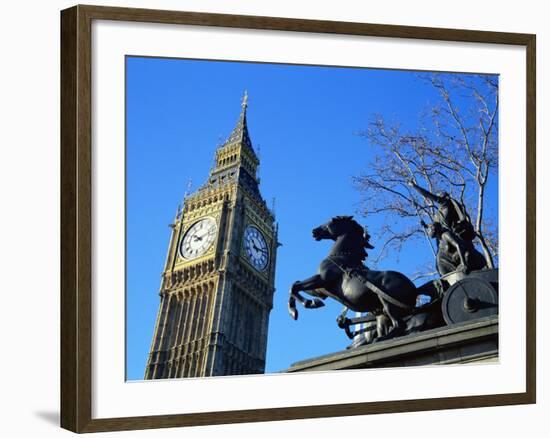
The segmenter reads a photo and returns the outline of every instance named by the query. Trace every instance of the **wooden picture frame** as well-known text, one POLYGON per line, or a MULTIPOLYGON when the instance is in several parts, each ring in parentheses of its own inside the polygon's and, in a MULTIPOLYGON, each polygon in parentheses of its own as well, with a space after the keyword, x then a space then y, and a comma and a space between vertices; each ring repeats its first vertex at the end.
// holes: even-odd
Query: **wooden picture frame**
POLYGON ((61 12, 61 427, 76 432, 91 432, 281 420, 432 410, 536 403, 536 259, 535 228, 536 208, 535 101, 536 81, 535 73, 536 35, 495 32, 296 19, 88 6, 76 6, 61 12), (315 33, 508 45, 526 47, 526 143, 527 147, 526 238, 526 392, 501 394, 309 406, 114 418, 92 418, 92 165, 92 97, 91 82, 92 60, 92 24, 93 20, 105 20, 315 33))

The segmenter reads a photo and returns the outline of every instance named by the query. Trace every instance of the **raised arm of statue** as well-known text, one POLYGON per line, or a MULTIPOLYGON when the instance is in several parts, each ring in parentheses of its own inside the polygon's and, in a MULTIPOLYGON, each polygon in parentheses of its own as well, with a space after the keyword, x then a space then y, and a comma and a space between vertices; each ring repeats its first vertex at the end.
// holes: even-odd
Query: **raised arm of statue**
POLYGON ((409 180, 408 184, 422 195, 427 198, 433 201, 434 202, 441 204, 441 203, 445 202, 445 198, 432 193, 422 187, 418 185, 411 179, 412 180, 409 180))

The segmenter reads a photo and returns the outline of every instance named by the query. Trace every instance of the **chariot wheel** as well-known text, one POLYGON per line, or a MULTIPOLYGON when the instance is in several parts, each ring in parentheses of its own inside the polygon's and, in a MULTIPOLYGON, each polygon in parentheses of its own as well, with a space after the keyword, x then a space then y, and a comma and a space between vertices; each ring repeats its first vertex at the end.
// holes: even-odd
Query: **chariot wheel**
POLYGON ((492 315, 498 314, 498 293, 489 282, 478 278, 471 277, 460 280, 449 288, 445 294, 442 303, 442 312, 445 321, 448 325, 472 320, 492 315))

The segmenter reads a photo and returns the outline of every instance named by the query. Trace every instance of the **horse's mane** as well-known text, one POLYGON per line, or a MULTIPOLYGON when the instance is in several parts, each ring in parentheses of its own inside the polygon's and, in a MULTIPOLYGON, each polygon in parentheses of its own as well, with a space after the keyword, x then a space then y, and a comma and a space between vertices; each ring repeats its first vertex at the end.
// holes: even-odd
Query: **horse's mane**
POLYGON ((333 218, 333 220, 342 221, 346 221, 351 223, 355 229, 356 230, 362 234, 364 233, 364 229, 358 222, 353 219, 353 216, 337 216, 333 218))
MULTIPOLYGON (((370 235, 365 227, 361 226, 358 222, 353 219, 353 216, 335 216, 333 220, 349 222, 357 233, 362 236, 363 242, 363 246, 370 249, 374 248, 370 242, 370 235)), ((365 252, 365 257, 367 256, 365 252)))

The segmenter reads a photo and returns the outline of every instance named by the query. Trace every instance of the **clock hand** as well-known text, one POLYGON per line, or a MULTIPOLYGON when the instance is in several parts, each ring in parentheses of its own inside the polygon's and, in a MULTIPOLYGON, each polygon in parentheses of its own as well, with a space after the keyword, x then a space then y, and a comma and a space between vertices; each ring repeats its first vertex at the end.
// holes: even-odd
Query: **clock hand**
POLYGON ((254 247, 256 251, 260 253, 261 254, 266 254, 267 256, 267 249, 262 248, 258 247, 257 246, 253 244, 254 247))
POLYGON ((208 229, 207 231, 199 235, 198 233, 197 236, 200 237, 200 239, 202 239, 210 233, 210 232, 208 229))
POLYGON ((268 254, 267 253, 267 248, 262 247, 262 246, 261 242, 259 247, 256 247, 260 252, 268 254))

